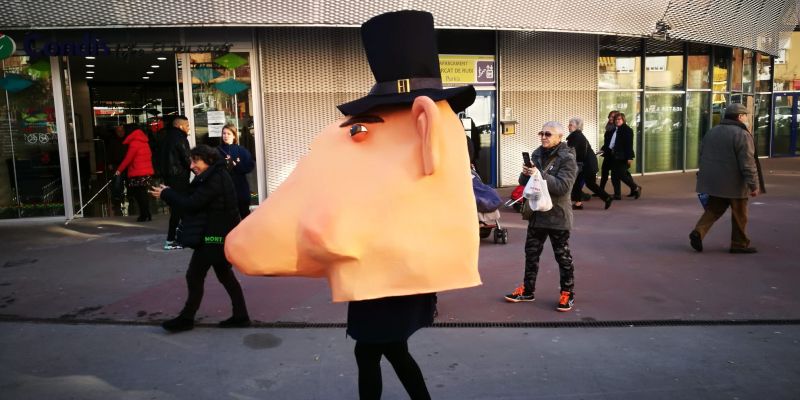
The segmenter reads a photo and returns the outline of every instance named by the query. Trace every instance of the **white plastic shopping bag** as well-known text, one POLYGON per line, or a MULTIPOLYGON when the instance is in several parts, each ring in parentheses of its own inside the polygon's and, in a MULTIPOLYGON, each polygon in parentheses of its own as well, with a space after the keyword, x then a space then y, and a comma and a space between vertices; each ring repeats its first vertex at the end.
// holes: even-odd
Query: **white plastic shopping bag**
POLYGON ((529 203, 531 210, 536 211, 549 211, 552 207, 552 201, 547 187, 547 183, 543 178, 537 168, 529 179, 523 192, 523 197, 525 197, 529 203))

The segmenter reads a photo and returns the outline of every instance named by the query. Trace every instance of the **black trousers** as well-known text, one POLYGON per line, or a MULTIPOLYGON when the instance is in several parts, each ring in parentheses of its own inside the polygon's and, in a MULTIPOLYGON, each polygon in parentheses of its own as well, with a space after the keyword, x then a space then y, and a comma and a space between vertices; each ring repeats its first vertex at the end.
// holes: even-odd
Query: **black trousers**
POLYGON ((128 191, 135 200, 136 201, 139 214, 142 217, 146 217, 151 215, 149 205, 149 196, 147 192, 148 187, 129 187, 128 191))
POLYGON ((367 343, 357 340, 354 351, 358 368, 359 396, 361 400, 375 400, 380 399, 382 391, 382 380, 380 363, 382 356, 386 357, 394 369, 398 377, 412 400, 427 400, 431 398, 419 367, 408 351, 407 341, 388 343, 367 343))
POLYGON ((178 209, 170 206, 170 215, 167 236, 167 241, 176 241, 176 231, 177 227, 182 215, 178 209))
POLYGON ((609 178, 609 176, 612 166, 612 156, 607 156, 609 157, 604 157, 601 166, 601 175, 599 187, 604 191, 605 191, 606 184, 609 178))
POLYGON ((244 199, 238 198, 237 199, 237 205, 239 210, 240 218, 243 219, 250 214, 250 208, 249 210, 250 202, 250 198, 248 197, 244 199))
POLYGON ((627 160, 614 160, 612 165, 611 178, 615 196, 621 196, 621 187, 620 182, 624 182, 629 187, 631 191, 637 190, 638 186, 634 181, 629 171, 627 160))
POLYGON ((184 307, 180 314, 184 318, 193 319, 200 305, 204 292, 204 283, 208 270, 213 267, 216 277, 224 287, 231 299, 234 317, 247 317, 248 313, 240 284, 232 270, 232 266, 226 259, 221 245, 203 245, 194 251, 186 275, 188 297, 184 307))
POLYGON ((560 276, 560 286, 562 291, 574 292, 574 267, 568 243, 570 231, 566 230, 559 230, 544 228, 533 228, 534 219, 529 224, 525 246, 525 267, 523 283, 524 283, 524 293, 533 293, 535 290, 536 281, 539 269, 539 261, 544 245, 545 241, 549 236, 554 253, 555 259, 559 266, 560 276))
POLYGON ((573 186, 571 193, 571 200, 575 202, 581 201, 582 193, 582 188, 584 185, 592 192, 598 195, 604 202, 609 196, 596 182, 596 174, 591 171, 582 171, 578 176, 573 186))

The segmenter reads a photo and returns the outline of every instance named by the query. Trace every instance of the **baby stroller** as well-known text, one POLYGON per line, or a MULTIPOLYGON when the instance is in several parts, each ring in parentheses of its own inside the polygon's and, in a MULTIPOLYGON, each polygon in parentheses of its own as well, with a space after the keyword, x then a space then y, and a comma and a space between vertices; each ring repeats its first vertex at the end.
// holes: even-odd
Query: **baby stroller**
POLYGON ((483 183, 479 176, 473 168, 472 173, 473 179, 472 181, 478 214, 479 228, 479 235, 481 239, 488 238, 493 232, 494 243, 499 243, 506 244, 508 239, 508 230, 502 227, 499 222, 500 216, 499 208, 502 203, 502 200, 493 188, 483 183))

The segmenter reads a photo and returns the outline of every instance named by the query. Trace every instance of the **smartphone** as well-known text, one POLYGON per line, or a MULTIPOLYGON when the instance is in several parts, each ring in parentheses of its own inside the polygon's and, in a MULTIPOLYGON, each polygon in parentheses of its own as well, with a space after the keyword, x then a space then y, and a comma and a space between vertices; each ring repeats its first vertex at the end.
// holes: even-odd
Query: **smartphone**
POLYGON ((527 152, 523 152, 522 154, 524 162, 524 165, 530 168, 531 167, 533 167, 533 164, 531 163, 530 154, 527 152))

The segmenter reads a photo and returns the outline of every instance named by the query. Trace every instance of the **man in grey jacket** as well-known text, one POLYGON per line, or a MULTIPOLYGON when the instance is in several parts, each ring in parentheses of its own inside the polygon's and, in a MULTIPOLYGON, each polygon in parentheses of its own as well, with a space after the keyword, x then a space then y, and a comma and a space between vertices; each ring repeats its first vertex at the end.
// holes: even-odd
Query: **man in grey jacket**
POLYGON ((545 240, 549 237, 554 251, 554 255, 560 271, 560 297, 555 310, 563 312, 571 311, 574 301, 574 266, 568 243, 573 221, 570 196, 577 173, 577 165, 574 150, 562 141, 564 134, 564 127, 559 122, 546 122, 539 134, 543 144, 531 154, 533 165, 524 167, 519 179, 520 185, 526 185, 534 171, 538 169, 546 182, 548 191, 552 199, 553 207, 549 211, 535 212, 529 221, 525 246, 525 267, 522 285, 511 293, 504 296, 505 300, 513 303, 534 301, 535 297, 534 293, 539 267, 539 259, 543 249, 545 240))
POLYGON ((760 183, 755 160, 753 139, 744 123, 748 120, 746 108, 740 104, 733 104, 726 108, 725 116, 721 123, 713 128, 705 135, 701 144, 699 167, 697 178, 696 192, 708 194, 708 201, 705 211, 690 234, 690 245, 698 252, 703 250, 702 240, 715 222, 724 214, 728 207, 731 207, 732 227, 730 253, 757 253, 756 247, 750 247, 750 240, 745 233, 748 216, 747 204, 748 196, 755 197, 760 193, 760 183))

